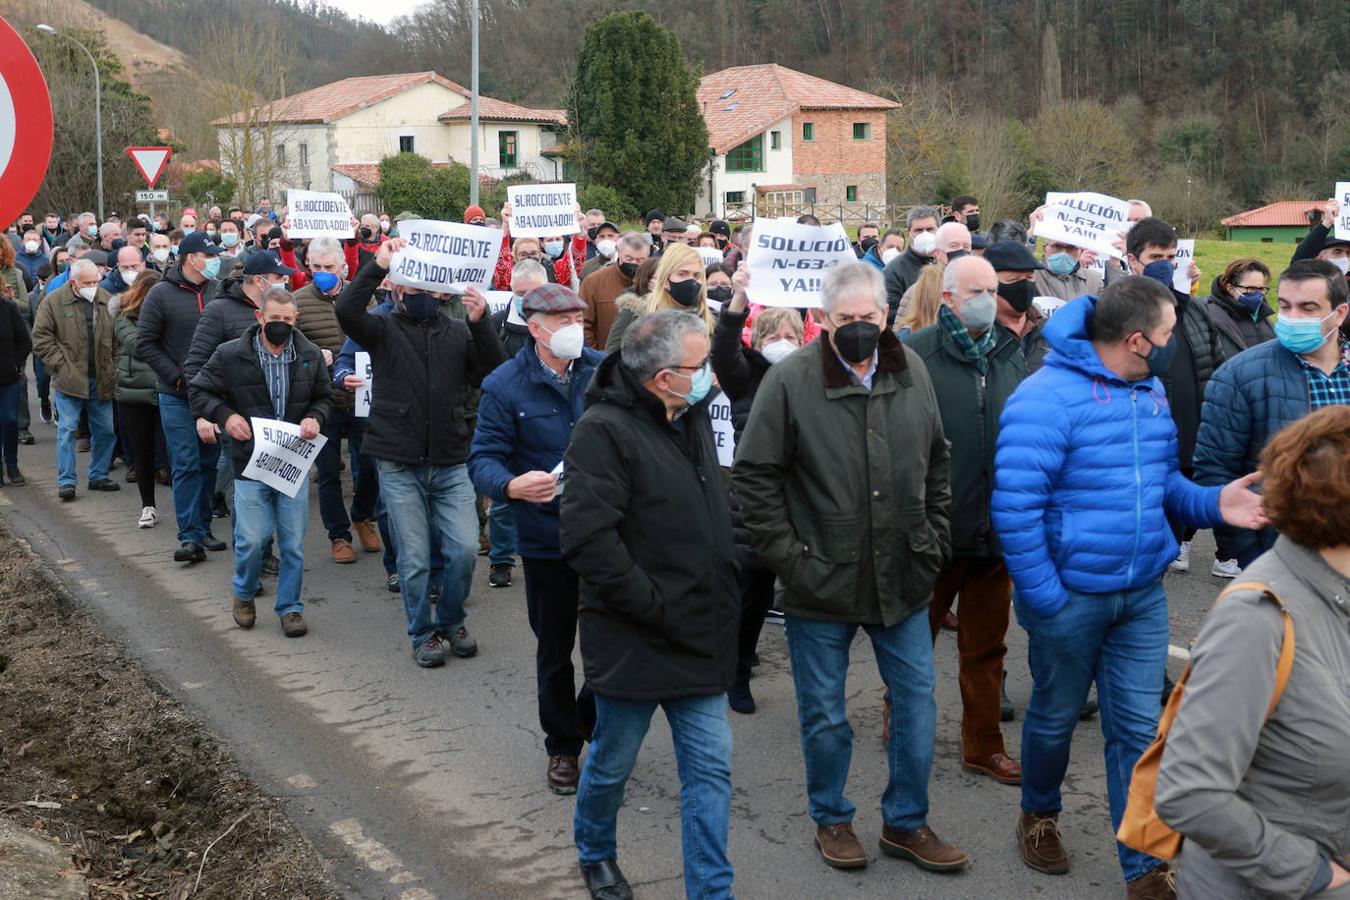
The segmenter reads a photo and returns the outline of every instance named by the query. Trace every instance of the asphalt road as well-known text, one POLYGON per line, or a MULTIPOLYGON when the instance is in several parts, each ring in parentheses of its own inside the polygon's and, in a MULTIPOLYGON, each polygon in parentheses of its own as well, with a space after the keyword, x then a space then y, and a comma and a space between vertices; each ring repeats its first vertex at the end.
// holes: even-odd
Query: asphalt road
MULTIPOLYGON (((86 492, 82 467, 79 500, 65 505, 56 500, 54 429, 33 417, 37 446, 20 448, 27 486, 0 488, 0 513, 41 554, 63 582, 168 690, 201 715, 232 748, 263 790, 281 797, 352 896, 378 899, 583 897, 571 836, 572 798, 556 797, 544 788, 545 756, 535 708, 532 642, 519 572, 512 588, 491 590, 481 558, 468 620, 482 650, 476 658, 425 671, 412 664, 399 598, 387 592, 378 554, 362 554, 354 565, 335 565, 329 558, 315 500, 310 519, 304 597, 310 636, 288 641, 260 601, 258 627, 248 633, 235 627, 229 613, 232 554, 227 550, 192 568, 171 561, 175 540, 170 491, 159 486, 161 527, 138 531, 135 485, 111 495, 86 492)), ((753 687, 760 711, 749 718, 732 714, 735 743, 730 849, 740 898, 911 897, 1092 898, 1124 895, 1108 818, 1099 723, 1080 725, 1064 793, 1063 827, 1075 870, 1065 878, 1040 875, 1021 865, 1014 836, 1019 790, 961 772, 955 640, 944 632, 937 644, 939 722, 931 793, 931 826, 972 854, 973 867, 954 877, 926 873, 876 852, 885 764, 881 743, 881 687, 869 646, 858 640, 850 670, 849 715, 856 735, 849 794, 860 810, 855 824, 873 859, 868 869, 843 874, 823 866, 812 846, 794 701, 782 628, 766 626, 753 687)), ((677 776, 667 726, 658 714, 637 765, 619 821, 620 862, 642 898, 682 897, 677 776)), ((1168 576, 1173 645, 1187 646, 1223 582, 1208 574, 1213 542, 1205 532, 1195 542, 1191 574, 1168 576)), ((1014 624, 1009 633, 1008 689, 1020 717, 1004 728, 1009 750, 1018 755, 1021 717, 1029 692, 1024 633, 1014 624)), ((215 534, 228 538, 228 525, 218 519, 215 534)))

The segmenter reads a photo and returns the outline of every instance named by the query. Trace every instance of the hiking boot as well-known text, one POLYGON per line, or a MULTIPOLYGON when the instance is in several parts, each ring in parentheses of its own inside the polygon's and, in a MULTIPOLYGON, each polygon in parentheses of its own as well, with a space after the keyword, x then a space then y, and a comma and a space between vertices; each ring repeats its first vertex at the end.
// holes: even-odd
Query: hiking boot
POLYGON ((59 487, 58 493, 59 499, 63 502, 69 502, 76 499, 76 488, 72 485, 63 485, 59 487))
POLYGON ((591 864, 581 864, 580 866, 587 889, 592 900, 633 900, 633 893, 614 859, 610 859, 591 864))
POLYGON ((963 769, 969 772, 987 776, 1003 784, 1020 785, 1021 781, 1021 769, 1019 764, 1004 752, 998 752, 985 757, 963 759, 963 769))
POLYGON ((1211 576, 1229 579, 1234 579, 1241 574, 1242 568, 1236 559, 1224 560, 1220 560, 1216 558, 1211 569, 1211 576))
POLYGON ((8 480, 13 485, 20 486, 26 484, 26 479, 21 472, 16 466, 9 466, 7 469, 8 480))
POLYGON ((1161 864, 1140 878, 1127 882, 1127 900, 1174 900, 1177 896, 1174 884, 1174 874, 1169 864, 1161 864))
POLYGON ((171 486, 172 480, 170 472, 164 468, 156 469, 155 480, 158 484, 165 486, 171 486))
POLYGON ((397 572, 391 574, 387 576, 386 589, 392 593, 399 593, 399 577, 397 572))
POLYGON ((489 585, 494 588, 503 588, 511 586, 512 582, 512 568, 511 564, 499 563, 491 566, 489 581, 489 585))
POLYGON ((137 522, 137 527, 141 529, 148 529, 156 526, 158 521, 158 516, 157 509, 152 506, 144 506, 142 510, 137 522))
POLYGON ((332 558, 335 563, 344 564, 354 563, 356 558, 355 552, 349 540, 339 538, 331 542, 331 552, 332 558))
POLYGON ((281 618, 280 623, 284 633, 287 638, 297 638, 305 636, 308 630, 306 625, 300 612, 291 612, 281 618))
POLYGON ((186 541, 181 543, 180 547, 174 551, 173 557, 176 562, 196 562, 205 561, 206 557, 205 549, 199 544, 190 541, 186 541))
POLYGON ((1000 691, 1000 698, 999 705, 1001 722, 1009 722, 1014 721, 1016 713, 1015 709, 1006 692, 1006 673, 1005 671, 1000 691))
POLYGON ((383 549, 378 532, 378 528, 375 522, 367 520, 354 520, 352 525, 363 551, 368 552, 379 552, 383 549))
POLYGON ((89 491, 112 492, 120 491, 120 485, 109 479, 105 478, 95 481, 91 481, 88 486, 89 491))
POLYGON ((816 845, 824 861, 831 867, 842 869, 862 868, 868 864, 867 855, 855 833, 851 823, 842 823, 830 826, 818 825, 815 840, 816 845))
POLYGON ((469 658, 475 656, 479 650, 475 639, 469 633, 466 627, 462 626, 447 636, 451 652, 458 658, 469 658))
POLYGON ((1169 570, 1176 573, 1187 573, 1190 569, 1190 541, 1184 541, 1180 543, 1178 555, 1175 560, 1169 564, 1169 570))
POLYGON ((279 559, 273 554, 269 553, 263 560, 261 569, 262 575, 267 576, 276 577, 279 573, 279 559))
POLYGON ((883 826, 879 847, 885 855, 908 860, 926 870, 938 872, 950 872, 962 869, 969 865, 970 860, 965 852, 941 839, 927 825, 912 831, 906 831, 883 826))
POLYGON ((35 438, 28 429, 20 429, 18 435, 18 443, 25 445, 35 445, 35 438))
POLYGON ((546 775, 548 789, 555 794, 562 795, 576 794, 580 774, 577 756, 567 755, 557 755, 550 757, 546 775))
POLYGON ((77 438, 77 452, 83 453, 86 452, 90 452, 91 448, 91 442, 89 438, 77 438))
POLYGON ((201 543, 205 549, 214 552, 224 551, 227 547, 226 543, 216 538, 208 531, 205 535, 201 543))
POLYGON ((221 492, 217 492, 213 495, 211 509, 211 514, 213 518, 228 518, 230 515, 230 510, 226 502, 225 495, 221 492))
POLYGON ((417 665, 424 668, 440 667, 446 663, 446 646, 440 634, 433 633, 428 639, 414 649, 413 656, 417 665))
POLYGON ((737 679, 729 689, 727 693, 729 706, 734 711, 741 714, 753 714, 757 708, 747 680, 737 679))
POLYGON ((1058 821, 1058 812, 1039 814, 1022 811, 1017 822, 1017 836, 1022 859, 1027 866, 1043 873, 1055 875, 1066 874, 1070 869, 1069 857, 1063 843, 1058 821))
POLYGON ((235 597, 233 601, 232 611, 233 619, 240 628, 249 629, 253 627, 256 621, 256 608, 253 600, 245 600, 235 597))

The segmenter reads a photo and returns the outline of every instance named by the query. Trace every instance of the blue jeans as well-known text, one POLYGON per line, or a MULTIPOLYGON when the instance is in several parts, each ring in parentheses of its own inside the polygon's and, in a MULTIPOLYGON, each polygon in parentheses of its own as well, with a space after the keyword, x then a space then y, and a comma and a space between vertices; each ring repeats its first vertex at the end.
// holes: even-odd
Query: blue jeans
POLYGON ((0 455, 3 455, 3 462, 11 469, 17 469, 19 413, 23 384, 20 380, 0 388, 0 455))
POLYGON ((408 634, 415 648, 437 633, 450 634, 465 624, 464 604, 471 586, 478 539, 475 493, 465 465, 445 466, 406 465, 381 459, 379 463, 380 492, 387 514, 389 530, 395 542, 400 591, 404 601, 408 634), (429 594, 431 582, 431 536, 438 535, 446 570, 444 581, 433 615, 429 594))
POLYGON ((159 411, 172 471, 172 489, 180 542, 202 543, 210 529, 212 492, 214 488, 216 468, 220 452, 220 444, 203 444, 197 437, 195 419, 186 400, 172 394, 158 393, 159 411))
MULTIPOLYGON (((1070 591, 1068 604, 1055 615, 1042 619, 1025 609, 1014 592, 1014 606, 1019 622, 1028 635, 1030 668, 1034 685, 1024 721, 1022 737, 1022 810, 1036 813, 1058 812, 1061 808, 1061 785, 1067 769, 1072 736, 1091 683, 1096 680, 1105 752, 1108 795, 1113 832, 1119 828, 1135 763, 1156 735, 1167 655, 1169 622, 1166 596, 1160 581, 1139 590, 1106 594, 1086 594, 1070 591)), ((1120 862, 1127 881, 1138 879, 1162 862, 1118 844, 1120 862)))
POLYGON ((686 895, 690 898, 731 898, 733 871, 727 852, 731 796, 732 736, 724 693, 654 701, 631 701, 595 696, 596 720, 591 747, 581 775, 574 814, 574 838, 581 864, 587 865, 616 857, 616 825, 627 782, 657 706, 663 707, 671 730, 680 781, 681 832, 686 895))
POLYGON ((235 597, 250 601, 258 594, 263 561, 275 531, 280 564, 275 604, 276 615, 280 618, 290 613, 304 611, 301 596, 304 567, 303 545, 309 510, 308 475, 305 476, 294 499, 263 483, 245 478, 235 478, 233 482, 235 572, 232 583, 235 597))
POLYGON ((512 508, 509 502, 501 502, 493 500, 489 509, 488 531, 490 546, 489 560, 491 565, 513 565, 516 551, 516 539, 515 522, 512 508))
POLYGON ((372 457, 364 455, 360 451, 365 432, 365 419, 352 416, 348 421, 347 430, 350 469, 352 474, 353 490, 353 497, 350 509, 350 521, 368 521, 376 519, 378 498, 379 482, 377 461, 372 457))
POLYGON ((853 732, 846 714, 846 683, 850 645, 860 626, 871 640, 879 671, 892 700, 891 732, 887 752, 889 780, 880 805, 886 826, 911 832, 927 824, 929 782, 933 760, 936 725, 935 678, 927 606, 891 627, 829 622, 788 615, 785 620, 792 674, 796 692, 811 819, 823 826, 852 822, 856 808, 844 795, 853 744, 853 732))
POLYGON ((92 440, 92 448, 88 470, 89 483, 106 480, 115 444, 112 401, 97 401, 96 380, 89 378, 89 400, 54 391, 56 408, 59 414, 57 433, 58 485, 74 487, 78 480, 76 453, 77 432, 82 409, 86 411, 92 440))

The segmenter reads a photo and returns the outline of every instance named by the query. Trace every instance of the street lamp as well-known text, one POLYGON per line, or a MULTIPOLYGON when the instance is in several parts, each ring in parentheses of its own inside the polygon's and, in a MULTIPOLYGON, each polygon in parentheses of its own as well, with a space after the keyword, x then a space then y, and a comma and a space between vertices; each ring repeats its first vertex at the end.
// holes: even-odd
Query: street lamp
POLYGON ((97 204, 99 222, 104 221, 104 191, 101 126, 101 79, 96 60, 88 48, 70 35, 59 32, 48 24, 38 24, 37 29, 42 32, 68 40, 80 48, 88 58, 93 69, 95 94, 96 167, 98 191, 97 204))

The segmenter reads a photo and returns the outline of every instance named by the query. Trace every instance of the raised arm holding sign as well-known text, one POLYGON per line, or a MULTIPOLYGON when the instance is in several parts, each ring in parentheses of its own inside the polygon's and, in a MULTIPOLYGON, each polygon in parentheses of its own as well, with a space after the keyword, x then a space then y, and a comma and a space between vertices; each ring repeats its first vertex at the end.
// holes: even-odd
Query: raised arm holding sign
POLYGON ((1339 205, 1335 219, 1334 232, 1336 239, 1350 240, 1350 182, 1337 182, 1335 188, 1335 199, 1339 205))
POLYGON ((503 235, 501 230, 470 225, 432 220, 407 220, 399 224, 400 237, 407 241, 394 255, 389 265, 389 276, 391 283, 405 287, 440 292, 461 292, 470 287, 487 289, 490 285, 503 235))
POLYGON ((1050 192, 1047 197, 1039 219, 1033 223, 1032 233, 1037 237, 1060 243, 1092 250, 1099 254, 1119 258, 1123 255, 1115 242, 1121 231, 1127 229, 1129 203, 1120 199, 1091 192, 1069 194, 1050 192))
POLYGON ((824 226, 801 225, 786 219, 756 219, 752 231, 752 246, 747 259, 750 281, 747 293, 751 301, 760 305, 799 308, 821 307, 820 290, 826 270, 841 263, 858 261, 847 234, 839 222, 824 226))
POLYGON ((351 238, 353 233, 351 210, 346 200, 339 193, 319 192, 292 189, 287 192, 288 221, 285 235, 291 240, 304 240, 326 236, 341 240, 351 238))
POLYGON ((578 232, 576 184, 572 183, 563 184, 517 185, 508 185, 508 200, 511 213, 510 229, 513 237, 544 237, 568 235, 578 232))

